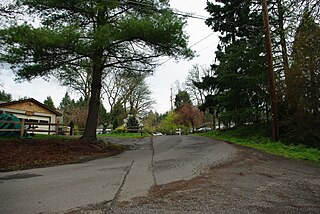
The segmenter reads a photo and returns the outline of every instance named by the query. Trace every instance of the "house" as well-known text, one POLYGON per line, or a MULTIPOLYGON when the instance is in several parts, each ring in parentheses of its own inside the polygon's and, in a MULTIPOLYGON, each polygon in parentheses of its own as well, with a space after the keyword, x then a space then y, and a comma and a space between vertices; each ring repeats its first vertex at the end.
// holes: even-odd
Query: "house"
MULTIPOLYGON (((27 122, 41 123, 41 125, 37 125, 35 126, 39 126, 34 129, 34 133, 37 133, 36 129, 43 130, 42 132, 45 132, 45 130, 51 130, 51 131, 56 130, 56 126, 52 125, 45 125, 46 123, 49 124, 60 122, 59 121, 62 114, 55 110, 51 109, 42 103, 32 98, 31 98, 29 99, 28 99, 17 101, 2 103, 0 103, 0 114, 3 113, 12 114, 14 115, 21 120, 21 119, 25 119, 26 123, 27 122)), ((51 132, 47 132, 48 134, 51 132)))

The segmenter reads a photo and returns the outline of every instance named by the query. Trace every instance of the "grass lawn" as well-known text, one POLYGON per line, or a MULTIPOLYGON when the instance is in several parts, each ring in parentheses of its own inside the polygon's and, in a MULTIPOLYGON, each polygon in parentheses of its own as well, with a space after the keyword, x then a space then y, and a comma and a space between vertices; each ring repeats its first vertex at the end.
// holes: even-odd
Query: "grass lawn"
MULTIPOLYGON (((107 134, 97 134, 98 139, 99 138, 103 137, 122 138, 142 138, 146 137, 151 136, 150 134, 146 133, 137 133, 111 133, 107 134)), ((76 139, 81 137, 81 135, 76 135, 72 136, 66 135, 53 135, 41 134, 37 134, 33 136, 28 139, 35 139, 40 140, 38 139, 45 140, 47 139, 50 140, 54 139, 59 140, 69 140, 76 139)), ((0 137, 0 141, 3 140, 16 140, 20 138, 16 137, 0 137)), ((26 139, 25 137, 22 139, 26 139)))
MULTIPOLYGON (((73 136, 71 137, 67 135, 56 135, 58 136, 54 135, 40 134, 35 134, 34 136, 26 137, 21 138, 24 139, 43 139, 43 140, 47 139, 51 140, 49 139, 55 139, 66 140, 70 139, 70 140, 75 138, 79 138, 81 136, 73 136)), ((3 137, 1 136, 0 138, 0 142, 2 140, 16 140, 20 138, 18 137, 3 137)))
POLYGON ((201 134, 200 135, 209 137, 225 141, 234 143, 239 145, 253 148, 272 154, 300 160, 306 160, 315 163, 320 164, 320 150, 316 148, 309 148, 304 145, 295 145, 279 141, 274 143, 270 138, 264 136, 261 131, 248 128, 241 128, 239 129, 230 130, 224 131, 211 131, 207 133, 201 134))

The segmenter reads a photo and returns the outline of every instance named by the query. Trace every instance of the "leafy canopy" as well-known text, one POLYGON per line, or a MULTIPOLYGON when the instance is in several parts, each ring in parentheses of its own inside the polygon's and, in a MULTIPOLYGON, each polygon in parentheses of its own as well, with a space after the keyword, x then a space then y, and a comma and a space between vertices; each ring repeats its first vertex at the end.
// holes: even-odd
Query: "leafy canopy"
POLYGON ((264 54, 262 23, 261 9, 256 6, 261 4, 258 0, 253 1, 239 0, 235 1, 227 0, 220 1, 220 3, 207 2, 207 10, 211 16, 205 23, 214 30, 221 32, 220 43, 216 52, 216 63, 211 66, 215 74, 205 76, 201 82, 194 83, 198 88, 213 92, 207 96, 201 110, 208 109, 226 124, 232 124, 239 125, 247 123, 258 122, 264 119, 265 106, 268 95, 266 91, 267 76, 264 54))
POLYGON ((0 56, 0 60, 12 64, 16 71, 18 78, 30 80, 36 77, 54 75, 60 77, 61 72, 73 70, 68 68, 80 67, 88 70, 88 74, 92 76, 88 116, 83 138, 96 141, 95 125, 98 121, 98 114, 100 102, 102 79, 106 68, 122 68, 128 71, 151 72, 156 66, 155 58, 164 55, 172 57, 192 57, 193 53, 187 46, 187 35, 182 31, 186 23, 183 19, 174 14, 167 0, 129 0, 125 1, 119 0, 76 0, 15 0, 15 8, 24 8, 26 13, 40 20, 40 24, 36 27, 29 23, 14 25, 0 31, 0 44, 3 49, 0 56))
POLYGON ((47 97, 44 101, 44 105, 45 105, 51 109, 55 110, 56 109, 53 101, 51 96, 47 96, 47 97))
POLYGON ((0 60, 8 62, 15 66, 19 78, 30 80, 39 76, 46 76, 59 73, 60 69, 79 64, 84 61, 100 63, 103 68, 110 67, 132 67, 136 63, 142 63, 144 70, 153 68, 152 58, 162 55, 175 56, 192 56, 192 51, 187 48, 187 36, 182 32, 185 22, 174 14, 169 7, 167 1, 121 1, 117 0, 107 1, 88 1, 82 0, 76 1, 54 0, 17 0, 15 6, 20 7, 24 6, 27 13, 40 19, 40 27, 35 27, 28 23, 9 27, 0 31, 1 44, 4 49, 0 60))

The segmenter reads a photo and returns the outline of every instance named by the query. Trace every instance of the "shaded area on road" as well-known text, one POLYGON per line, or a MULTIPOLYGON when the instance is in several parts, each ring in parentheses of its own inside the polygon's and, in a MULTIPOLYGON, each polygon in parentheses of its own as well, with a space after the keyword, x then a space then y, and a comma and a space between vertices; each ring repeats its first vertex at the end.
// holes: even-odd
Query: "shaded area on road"
POLYGON ((30 178, 34 177, 43 176, 38 174, 24 173, 18 173, 16 174, 9 175, 1 177, 0 176, 0 181, 3 180, 7 180, 22 179, 30 178))

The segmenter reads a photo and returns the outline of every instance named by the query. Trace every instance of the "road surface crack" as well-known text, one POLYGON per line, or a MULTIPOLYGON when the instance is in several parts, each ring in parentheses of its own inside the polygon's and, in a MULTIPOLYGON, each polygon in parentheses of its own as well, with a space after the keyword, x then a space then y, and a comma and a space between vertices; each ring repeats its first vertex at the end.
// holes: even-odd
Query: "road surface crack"
POLYGON ((157 185, 157 181, 155 176, 155 172, 154 159, 155 150, 154 149, 154 145, 153 138, 151 138, 152 155, 151 161, 152 175, 155 187, 157 185))
POLYGON ((123 187, 126 181, 126 179, 128 175, 129 174, 132 167, 134 163, 134 160, 133 160, 127 170, 125 175, 124 176, 124 177, 121 184, 118 189, 112 201, 111 202, 110 209, 111 209, 115 206, 123 187))

